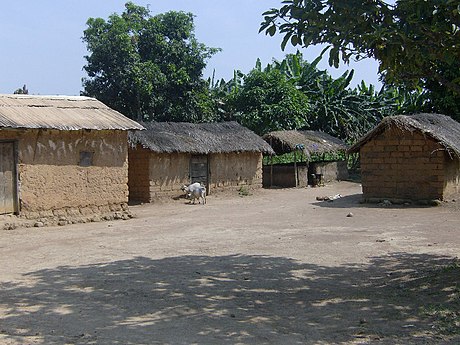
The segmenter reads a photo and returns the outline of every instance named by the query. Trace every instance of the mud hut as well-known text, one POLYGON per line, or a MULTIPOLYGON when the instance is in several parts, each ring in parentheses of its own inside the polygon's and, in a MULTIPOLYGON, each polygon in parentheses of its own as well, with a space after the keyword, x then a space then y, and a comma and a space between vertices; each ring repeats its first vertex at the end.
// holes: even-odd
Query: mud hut
POLYGON ((344 160, 322 160, 311 162, 313 155, 318 156, 329 154, 337 155, 343 153, 347 150, 347 145, 341 140, 323 132, 306 130, 302 131, 298 130, 287 130, 267 133, 263 138, 273 149, 277 155, 289 153, 294 153, 294 162, 288 164, 264 165, 264 186, 299 187, 304 187, 310 184, 315 185, 336 180, 343 180, 348 178, 347 162, 344 160))
POLYGON ((151 202, 162 197, 176 197, 181 194, 180 189, 182 185, 194 182, 200 182, 207 186, 208 193, 243 188, 257 188, 262 187, 262 155, 274 153, 269 145, 253 132, 235 122, 193 124, 189 123, 157 122, 144 123, 146 131, 130 133, 129 138, 130 147, 129 152, 129 182, 130 200, 145 202, 151 202))
POLYGON ((0 95, 0 214, 16 213, 30 218, 105 213, 126 207, 128 199, 128 159, 127 134, 129 130, 143 129, 143 127, 95 99, 86 97, 11 95, 0 95))
POLYGON ((379 125, 362 138, 348 150, 352 153, 359 152, 361 168, 363 192, 363 199, 369 201, 379 201, 385 199, 396 201, 445 199, 459 194, 460 178, 460 123, 444 115, 424 113, 410 116, 395 116, 384 118, 379 125))

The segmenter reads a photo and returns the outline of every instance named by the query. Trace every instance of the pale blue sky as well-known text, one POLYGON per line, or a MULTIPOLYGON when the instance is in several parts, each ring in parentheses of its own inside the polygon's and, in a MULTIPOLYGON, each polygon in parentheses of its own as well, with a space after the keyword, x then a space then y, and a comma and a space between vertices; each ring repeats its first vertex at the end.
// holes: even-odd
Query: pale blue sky
MULTIPOLYGON (((81 38, 86 27, 86 22, 89 17, 101 17, 105 19, 112 13, 122 13, 126 0, 29 0, 13 1, 3 1, 0 13, 0 93, 11 93, 25 83, 31 94, 47 94, 78 95, 81 89, 81 78, 85 76, 82 69, 85 63, 84 57, 87 53, 81 38)), ((282 59, 286 53, 296 51, 291 48, 283 53, 280 48, 281 36, 270 37, 258 33, 263 11, 273 7, 279 7, 281 0, 234 0, 230 1, 208 0, 136 0, 135 3, 144 6, 149 4, 152 15, 172 10, 181 10, 195 14, 196 39, 208 46, 222 48, 222 51, 210 59, 203 77, 209 77, 215 68, 217 78, 231 79, 234 69, 239 69, 246 73, 254 67, 257 57, 262 60, 263 66, 275 59, 282 59)), ((347 68, 355 68, 354 85, 363 80, 378 85, 377 62, 368 60, 337 70, 328 67, 326 59, 320 67, 327 68, 332 75, 337 77, 347 68)), ((306 51, 302 50, 305 60, 312 61, 319 53, 321 48, 313 48, 306 51)))

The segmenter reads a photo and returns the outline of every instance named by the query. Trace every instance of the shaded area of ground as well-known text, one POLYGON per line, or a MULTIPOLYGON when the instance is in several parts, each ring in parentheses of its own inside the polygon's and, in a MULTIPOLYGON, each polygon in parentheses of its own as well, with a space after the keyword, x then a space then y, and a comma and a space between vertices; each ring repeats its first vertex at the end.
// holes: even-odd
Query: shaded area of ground
POLYGON ((0 345, 45 344, 386 344, 460 344, 459 305, 460 270, 459 266, 460 246, 458 203, 446 203, 439 207, 391 207, 359 204, 361 185, 342 182, 317 188, 251 191, 249 196, 211 194, 206 205, 188 205, 182 200, 131 207, 136 219, 49 227, 0 231, 0 345), (339 194, 344 197, 331 202, 318 202, 315 197, 339 194))
POLYGON ((460 291, 457 285, 460 270, 457 261, 441 256, 398 253, 388 256, 372 258, 369 265, 346 265, 339 267, 328 267, 302 263, 287 258, 250 255, 206 256, 181 256, 154 260, 145 257, 74 267, 60 267, 28 273, 26 285, 19 282, 1 284, 0 298, 2 309, 0 334, 4 343, 79 344, 304 344, 331 343, 424 344, 457 343, 460 339, 454 324, 455 312, 460 308, 460 291))

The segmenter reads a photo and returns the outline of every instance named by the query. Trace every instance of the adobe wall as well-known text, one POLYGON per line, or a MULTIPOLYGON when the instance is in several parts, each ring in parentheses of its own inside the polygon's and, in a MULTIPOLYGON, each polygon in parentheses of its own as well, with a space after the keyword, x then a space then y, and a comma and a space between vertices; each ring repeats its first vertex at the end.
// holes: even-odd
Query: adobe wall
POLYGON ((138 145, 136 148, 128 148, 128 160, 129 164, 128 173, 129 199, 130 201, 141 202, 150 202, 150 157, 151 151, 138 145))
MULTIPOLYGON (((178 198, 184 195, 180 187, 190 184, 190 163, 191 155, 183 153, 155 153, 138 147, 129 151, 129 160, 130 164, 129 171, 130 201, 152 202, 164 198, 178 198), (145 179, 148 172, 148 181, 145 179)), ((262 188, 262 153, 232 153, 230 154, 212 154, 208 156, 209 170, 209 188, 208 192, 223 191, 230 189, 234 190, 244 186, 252 188, 262 188)))
POLYGON ((244 152, 242 153, 211 154, 209 157, 209 188, 211 192, 216 191, 236 190, 244 186, 251 188, 262 188, 262 154, 254 152, 244 152))
POLYGON ((182 186, 190 184, 190 154, 179 153, 163 154, 150 152, 149 171, 149 184, 150 202, 166 197, 171 197, 175 198, 184 195, 181 189, 182 186))
POLYGON ((35 129, 37 130, 0 130, 0 140, 14 139, 18 141, 18 163, 20 214, 30 218, 71 215, 87 215, 97 213, 104 213, 125 210, 128 199, 127 131, 97 131, 93 130, 65 131, 35 129), (93 153, 91 166, 79 166, 81 150, 93 153))
MULTIPOLYGON (((272 166, 270 165, 263 165, 263 186, 268 188, 272 186, 283 187, 287 188, 296 187, 294 164, 277 164, 272 166), (270 176, 273 171, 273 177, 270 176)), ((298 187, 306 187, 308 184, 308 165, 297 164, 298 180, 298 187)))
POLYGON ((323 182, 327 182, 345 180, 349 178, 347 163, 346 161, 330 161, 326 162, 314 162, 310 163, 310 174, 321 174, 322 176, 323 182))
POLYGON ((442 199, 444 187, 444 153, 438 143, 418 132, 412 132, 391 128, 362 146, 360 152, 363 195, 364 199, 378 198, 387 199, 400 199, 419 200, 442 199))

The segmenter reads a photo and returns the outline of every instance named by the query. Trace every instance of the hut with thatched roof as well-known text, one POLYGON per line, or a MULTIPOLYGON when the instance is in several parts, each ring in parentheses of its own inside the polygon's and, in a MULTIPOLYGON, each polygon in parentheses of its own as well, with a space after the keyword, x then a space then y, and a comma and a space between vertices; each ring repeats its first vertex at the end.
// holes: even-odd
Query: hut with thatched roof
POLYGON ((395 116, 384 118, 382 122, 350 148, 349 153, 359 152, 362 178, 363 198, 368 201, 380 201, 386 199, 395 201, 416 200, 443 200, 458 194, 460 186, 460 124, 446 115, 422 113, 410 116, 395 116))
POLYGON ((128 154, 127 133, 131 130, 144 129, 140 125, 93 98, 67 96, 0 95, 0 214, 14 213, 33 218, 63 217, 120 211, 128 205, 128 154))
POLYGON ((262 155, 274 153, 269 145, 253 132, 235 122, 211 123, 203 123, 199 124, 166 122, 152 122, 143 124, 147 130, 140 132, 134 132, 129 134, 129 183, 130 199, 134 201, 149 202, 165 197, 176 197, 180 195, 182 185, 195 182, 199 182, 207 186, 208 193, 244 187, 253 188, 258 188, 262 186, 262 155))
POLYGON ((265 134, 263 138, 273 149, 277 155, 281 155, 294 152, 294 163, 290 164, 272 164, 264 166, 264 186, 298 187, 304 187, 310 184, 314 185, 323 182, 327 182, 335 180, 343 180, 348 178, 347 162, 344 160, 325 161, 324 159, 319 161, 311 162, 313 156, 319 156, 329 154, 337 155, 343 153, 347 150, 347 145, 341 140, 323 132, 307 130, 287 130, 283 131, 276 131, 265 134), (302 162, 297 162, 298 157, 303 157, 302 162))

